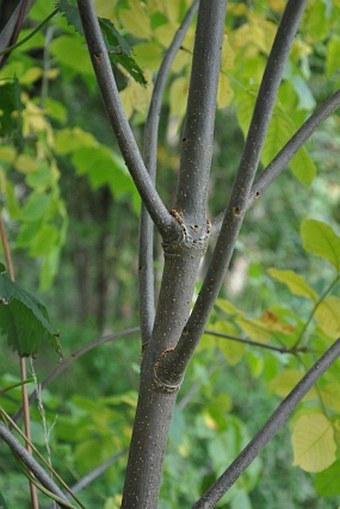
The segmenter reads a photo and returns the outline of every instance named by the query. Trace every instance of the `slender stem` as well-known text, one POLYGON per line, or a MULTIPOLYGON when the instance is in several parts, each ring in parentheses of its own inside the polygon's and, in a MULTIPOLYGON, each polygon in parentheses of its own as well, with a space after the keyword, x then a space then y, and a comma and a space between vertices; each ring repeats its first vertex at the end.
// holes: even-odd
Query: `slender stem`
POLYGON ((320 305, 338 282, 340 279, 340 274, 337 274, 336 278, 334 279, 318 299, 314 304, 314 305, 299 336, 293 346, 294 350, 301 343, 308 327, 312 320, 317 310, 320 305))
MULTIPOLYGON (((156 78, 146 121, 144 133, 144 147, 143 154, 146 167, 150 175, 152 182, 155 183, 157 160, 158 132, 160 115, 164 90, 172 63, 182 43, 187 31, 198 8, 198 0, 195 0, 187 12, 172 41, 165 53, 156 78)), ((153 252, 153 224, 145 206, 142 204, 139 239, 139 284, 141 327, 142 344, 146 344, 150 339, 154 322, 155 312, 154 285, 153 252)))
MULTIPOLYGON (((85 345, 65 358, 53 369, 50 372, 39 385, 39 390, 42 390, 51 383, 76 361, 76 360, 100 345, 113 341, 125 336, 134 334, 140 331, 140 327, 134 327, 118 332, 106 335, 85 345)), ((13 418, 14 422, 20 419, 23 413, 23 408, 20 408, 13 418)), ((29 399, 30 404, 38 398, 38 391, 34 390, 29 399)))
POLYGON ((252 206, 257 198, 267 189, 272 182, 283 170, 296 153, 310 137, 324 120, 336 111, 336 110, 340 105, 340 90, 338 90, 323 103, 303 124, 269 164, 255 182, 253 186, 248 204, 248 208, 252 206))
POLYGON ((67 499, 59 488, 54 482, 46 473, 42 468, 27 450, 21 444, 12 434, 5 426, 0 420, 0 438, 4 440, 11 449, 35 476, 41 483, 45 487, 54 494, 63 500, 67 503, 67 499))
POLYGON ((309 353, 311 351, 305 347, 300 348, 296 348, 296 346, 289 348, 280 347, 275 345, 264 343, 257 341, 252 340, 248 338, 244 338, 228 334, 206 329, 204 332, 204 334, 226 339, 237 342, 270 350, 285 354, 309 353))
POLYGON ((17 43, 7 47, 7 48, 1 51, 0 52, 0 56, 4 55, 11 52, 24 44, 29 40, 37 33, 40 31, 43 26, 49 22, 51 18, 55 16, 59 11, 59 9, 54 9, 39 25, 26 36, 17 42, 17 43))
MULTIPOLYGON (((26 384, 22 383, 21 388, 22 399, 26 440, 26 447, 29 454, 33 453, 30 445, 31 441, 31 434, 30 413, 28 393, 26 384)), ((3 221, 0 214, 0 234, 6 262, 8 273, 13 282, 15 279, 14 268, 10 249, 3 221)), ((29 486, 32 505, 33 509, 38 509, 39 505, 36 487, 29 479, 29 486)), ((19 364, 21 377, 21 381, 23 382, 27 380, 26 359, 22 357, 19 357, 19 364)))
POLYGON ((152 219, 163 237, 178 237, 178 226, 169 212, 158 194, 145 166, 134 136, 128 122, 121 103, 115 79, 100 28, 92 0, 77 0, 80 15, 86 40, 97 80, 110 123, 113 129, 123 156, 138 191, 152 219))
POLYGON ((231 259, 242 224, 258 164, 261 150, 269 124, 275 101, 285 64, 307 0, 288 0, 272 47, 261 83, 245 145, 221 229, 207 274, 191 314, 176 347, 164 357, 159 367, 168 373, 172 373, 174 381, 181 379, 184 371, 196 347, 203 332, 211 310, 217 297, 231 259))
POLYGON ((340 355, 340 339, 339 337, 326 352, 312 367, 282 402, 259 431, 243 450, 233 463, 232 463, 203 496, 193 505, 193 509, 208 509, 213 508, 218 501, 229 489, 258 455, 296 408, 298 404, 321 376, 340 355))
MULTIPOLYGON (((319 107, 302 125, 293 136, 263 171, 259 177, 255 181, 252 187, 247 206, 248 209, 253 206, 263 193, 271 184, 284 170, 297 152, 312 135, 323 121, 333 114, 340 105, 340 90, 338 90, 323 103, 319 107)), ((223 221, 225 210, 217 216, 212 226, 211 236, 215 237, 219 234, 223 221)))
POLYGON ((193 59, 184 132, 182 141, 179 176, 175 208, 184 217, 184 222, 191 225, 195 229, 205 228, 208 186, 213 148, 213 144, 216 104, 216 96, 219 77, 220 59, 224 29, 224 22, 226 11, 226 0, 201 0, 198 13, 193 59))

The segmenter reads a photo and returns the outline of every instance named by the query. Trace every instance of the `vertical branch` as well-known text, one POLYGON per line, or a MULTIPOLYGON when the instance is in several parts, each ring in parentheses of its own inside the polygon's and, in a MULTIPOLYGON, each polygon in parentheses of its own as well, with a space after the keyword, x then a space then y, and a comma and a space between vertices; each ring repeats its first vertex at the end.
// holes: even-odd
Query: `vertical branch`
POLYGON ((163 376, 170 376, 173 382, 181 378, 203 332, 211 310, 217 297, 224 277, 230 262, 243 220, 259 161, 261 151, 269 124, 275 101, 277 92, 282 76, 285 64, 307 0, 288 0, 268 60, 261 83, 252 118, 241 159, 221 229, 209 268, 193 310, 184 329, 181 337, 175 349, 164 357, 161 368, 164 372, 163 376))
POLYGON ((213 140, 216 104, 216 98, 219 75, 220 59, 224 28, 224 22, 226 10, 226 0, 201 0, 198 15, 192 68, 184 132, 182 142, 180 168, 176 202, 175 207, 182 216, 187 224, 191 224, 195 229, 202 228, 206 221, 206 213, 207 191, 213 147, 213 140))
MULTIPOLYGON (((155 183, 157 160, 158 132, 160 115, 164 90, 172 63, 182 43, 187 31, 198 8, 198 0, 195 0, 184 18, 162 60, 155 82, 147 117, 144 133, 144 145, 143 156, 146 167, 153 183, 155 183)), ((153 224, 145 206, 142 203, 139 237, 139 293, 141 325, 141 333, 143 345, 150 339, 154 321, 155 312, 154 303, 154 281, 153 258, 153 224)))
MULTIPOLYGON (((29 398, 27 388, 27 386, 24 382, 21 387, 22 398, 24 419, 25 435, 27 439, 26 446, 27 451, 31 454, 32 450, 30 445, 31 441, 30 408, 29 410, 29 398)), ((0 235, 5 257, 7 269, 11 280, 15 280, 14 268, 10 250, 2 218, 0 214, 0 235)), ((36 485, 29 479, 29 484, 32 506, 33 509, 38 509, 39 506, 36 485)), ((19 357, 19 362, 21 378, 22 382, 27 381, 26 359, 22 357, 19 357)))

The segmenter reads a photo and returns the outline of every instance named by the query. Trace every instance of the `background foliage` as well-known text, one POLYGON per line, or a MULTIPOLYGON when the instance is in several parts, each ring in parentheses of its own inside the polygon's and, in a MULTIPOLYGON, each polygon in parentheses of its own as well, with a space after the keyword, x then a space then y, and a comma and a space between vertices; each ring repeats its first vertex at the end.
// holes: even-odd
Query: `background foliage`
MULTIPOLYGON (((16 49, 0 72, 0 186, 2 206, 18 281, 47 304, 54 331, 58 329, 65 356, 104 333, 137 324, 137 247, 139 200, 108 126, 72 2, 59 2, 60 12, 26 43, 16 49)), ((340 241, 339 132, 339 117, 330 117, 291 162, 291 174, 286 171, 249 213, 229 275, 198 352, 182 388, 172 426, 160 509, 187 507, 232 460, 288 391, 294 386, 319 353, 325 350, 340 333, 340 241), (227 339, 226 335, 258 342, 272 349, 227 339)), ((43 393, 33 412, 34 441, 70 485, 121 450, 123 454, 80 496, 87 507, 118 508, 138 385, 139 346, 137 333, 97 348, 77 361, 43 393)), ((340 393, 339 364, 335 364, 303 401, 290 421, 290 428, 277 437, 217 507, 230 508, 333 508, 340 503, 339 466, 340 393)), ((210 209, 212 217, 222 210, 237 165, 262 73, 284 2, 273 0, 269 2, 229 2, 221 69, 210 209)), ((98 0, 96 4, 119 84, 122 103, 140 141, 154 74, 190 2, 184 1, 98 0)), ((286 70, 261 160, 264 167, 315 108, 339 86, 339 0, 310 0, 286 70)), ((164 103, 158 159, 160 192, 170 206, 178 163, 177 150, 185 110, 195 26, 191 27, 174 63, 164 103)), ((27 485, 11 455, 2 448, 0 490, 10 507, 27 507, 27 485)), ((45 342, 32 364, 32 390, 58 362, 58 355, 45 342)), ((19 381, 15 355, 4 340, 1 361, 1 387, 6 388, 19 381)), ((55 9, 54 1, 35 2, 21 36, 25 36, 55 9)), ((1 393, 1 408, 14 414, 20 405, 19 387, 1 393)), ((162 270, 161 247, 155 246, 156 269, 162 270)), ((4 310, 0 305, 2 331, 4 310)))

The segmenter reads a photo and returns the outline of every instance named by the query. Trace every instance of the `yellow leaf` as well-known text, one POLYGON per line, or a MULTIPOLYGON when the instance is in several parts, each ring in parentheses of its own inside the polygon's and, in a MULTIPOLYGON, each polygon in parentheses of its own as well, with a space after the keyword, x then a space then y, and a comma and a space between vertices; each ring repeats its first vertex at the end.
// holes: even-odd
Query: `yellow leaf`
POLYGON ((336 451, 337 447, 334 437, 334 431, 331 422, 321 413, 310 413, 299 417, 294 424, 292 434, 292 443, 294 454, 293 465, 299 466, 304 470, 308 472, 319 472, 329 467, 336 459, 336 451))
POLYGON ((221 56, 221 69, 225 71, 225 70, 229 70, 233 68, 234 67, 235 53, 229 41, 229 38, 227 34, 224 34, 223 39, 222 51, 221 56))
POLYGON ((163 51, 159 44, 157 44, 154 42, 148 42, 144 43, 140 43, 134 46, 134 54, 138 63, 142 68, 146 68, 150 69, 155 70, 159 68, 160 63, 163 53, 163 51))
POLYGON ((308 298, 313 300, 317 300, 317 295, 315 291, 310 287, 303 277, 294 272, 290 270, 280 270, 273 268, 269 268, 268 272, 272 278, 286 285, 293 294, 308 298))
POLYGON ((286 4, 286 1, 284 0, 269 0, 269 7, 275 11, 277 12, 281 12, 283 11, 286 4))
POLYGON ((259 320, 251 320, 239 317, 237 318, 237 322, 241 328, 247 335, 251 339, 261 342, 266 342, 270 340, 272 334, 264 324, 259 320))
POLYGON ((12 163, 15 158, 16 154, 16 150, 13 147, 9 146, 0 146, 0 160, 2 161, 12 163))
POLYGON ((334 339, 340 335, 340 298, 333 296, 326 299, 320 303, 316 310, 315 314, 315 318, 318 325, 323 332, 329 336, 334 339))
POLYGON ((154 36, 157 40, 164 48, 168 48, 171 42, 178 27, 178 25, 176 24, 172 24, 168 23, 170 24, 162 25, 154 30, 154 36))
POLYGON ((38 163, 37 159, 25 154, 20 154, 22 155, 19 155, 15 162, 16 169, 21 172, 25 174, 28 174, 36 171, 38 167, 38 163))
MULTIPOLYGON (((303 375, 300 371, 291 369, 287 369, 277 375, 270 381, 268 385, 271 391, 272 391, 277 395, 283 398, 287 396, 290 391, 294 388, 301 379, 303 375)), ((314 397, 316 393, 315 389, 311 389, 305 397, 307 399, 314 397)))
POLYGON ((186 107, 189 82, 187 77, 182 76, 174 80, 171 86, 170 91, 170 103, 171 115, 174 116, 183 117, 186 107))
POLYGON ((216 300, 216 306, 223 311, 228 314, 233 314, 231 315, 239 314, 240 312, 231 302, 225 299, 222 299, 220 298, 216 300))
POLYGON ((230 85, 230 81, 228 77, 224 74, 220 73, 220 77, 218 87, 217 100, 217 104, 220 109, 222 109, 230 105, 234 96, 234 94, 233 90, 230 85))
POLYGON ((150 19, 145 10, 142 3, 138 0, 129 0, 129 9, 122 9, 120 12, 120 19, 125 29, 135 37, 143 39, 148 39, 151 37, 152 33, 150 22, 150 19))
POLYGON ((133 112, 137 111, 143 114, 146 114, 150 101, 152 90, 152 84, 151 73, 145 70, 144 74, 147 81, 147 85, 145 86, 138 83, 134 80, 128 77, 128 85, 120 93, 120 97, 126 113, 127 117, 130 118, 133 112))
POLYGON ((320 393, 323 403, 328 407, 338 412, 340 412, 340 383, 333 382, 326 385, 320 389, 320 393))

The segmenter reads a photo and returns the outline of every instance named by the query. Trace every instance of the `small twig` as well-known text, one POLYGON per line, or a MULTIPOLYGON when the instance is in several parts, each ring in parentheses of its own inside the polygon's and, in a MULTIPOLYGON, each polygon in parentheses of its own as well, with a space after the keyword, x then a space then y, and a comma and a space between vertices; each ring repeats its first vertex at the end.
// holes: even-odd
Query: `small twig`
POLYGON ((296 408, 298 404, 321 376, 340 355, 340 338, 338 338, 330 348, 326 352, 312 367, 282 402, 260 430, 242 451, 236 459, 225 471, 202 497, 193 505, 193 509, 212 509, 220 499, 230 488, 262 450, 288 418, 296 408))
MULTIPOLYGON (((45 378, 39 385, 39 390, 41 391, 70 366, 74 362, 79 358, 91 351, 95 348, 101 345, 128 335, 131 335, 140 331, 140 327, 134 327, 118 332, 106 335, 87 344, 83 346, 78 350, 74 352, 67 357, 54 368, 50 372, 45 378)), ((23 414, 23 410, 21 407, 12 419, 15 421, 19 420, 23 414)), ((37 399, 38 395, 38 391, 34 390, 29 399, 30 404, 37 399)))
MULTIPOLYGON (((68 494, 77 502, 82 509, 85 509, 83 505, 79 499, 73 494, 71 490, 63 479, 50 464, 44 457, 40 452, 34 445, 34 444, 30 442, 30 447, 37 457, 43 464, 53 475, 63 487, 68 494)), ((23 439, 27 441, 27 438, 13 420, 7 413, 4 409, 0 408, 0 414, 6 418, 8 422, 23 439)))
POLYGON ((278 352, 284 354, 289 354, 306 353, 310 353, 311 350, 305 347, 297 348, 294 346, 291 348, 287 348, 252 340, 248 338, 244 338, 208 329, 204 331, 205 336, 206 334, 230 340, 249 345, 263 348, 278 352))
POLYGON ((11 52, 24 44, 29 40, 37 33, 38 33, 43 26, 50 21, 50 19, 56 15, 59 11, 59 9, 54 9, 39 25, 26 36, 17 42, 17 43, 7 47, 7 48, 1 51, 0 52, 0 56, 7 54, 11 52))
POLYGON ((42 468, 27 450, 21 444, 12 434, 5 426, 0 420, 0 436, 7 444, 11 449, 16 456, 22 461, 41 483, 41 484, 58 497, 68 503, 68 501, 62 492, 50 477, 46 473, 42 468))
MULTIPOLYGON (((30 445, 31 441, 31 433, 30 412, 27 385, 24 383, 21 386, 22 401, 23 407, 24 423, 26 439, 26 446, 28 453, 33 453, 30 445)), ((15 280, 14 268, 11 254, 3 221, 0 213, 0 234, 6 262, 7 269, 11 280, 15 280)), ((38 509, 39 507, 38 497, 36 487, 29 479, 29 485, 32 505, 33 509, 38 509)), ((27 378, 26 361, 24 357, 19 356, 19 362, 21 379, 23 383, 27 378)))

